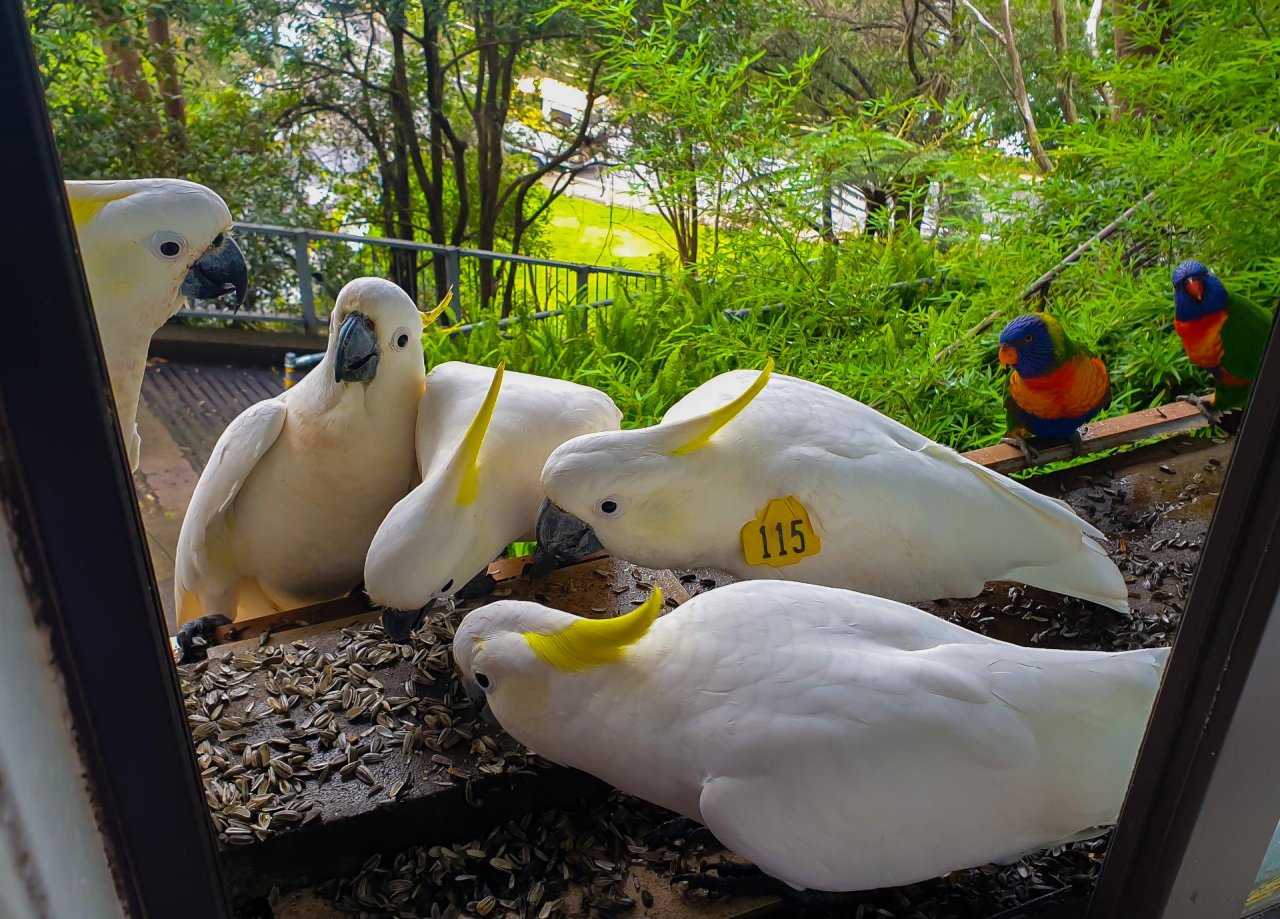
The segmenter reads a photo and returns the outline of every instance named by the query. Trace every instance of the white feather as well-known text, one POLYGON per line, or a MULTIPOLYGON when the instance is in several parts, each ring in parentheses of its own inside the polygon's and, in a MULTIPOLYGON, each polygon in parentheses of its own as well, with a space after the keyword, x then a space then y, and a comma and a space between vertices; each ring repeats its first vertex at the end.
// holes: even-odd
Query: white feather
POLYGON ((73 198, 107 200, 89 219, 76 225, 77 238, 129 462, 135 470, 139 462, 140 441, 136 429, 137 408, 151 337, 185 302, 178 289, 191 265, 205 252, 218 234, 232 230, 231 214, 221 198, 205 186, 179 179, 141 179, 120 181, 67 181, 68 194, 73 198), (162 257, 147 243, 157 231, 166 231, 184 240, 184 253, 172 261, 162 257))
POLYGON ((619 788, 705 823, 718 839, 772 875, 800 888, 852 890, 901 885, 987 862, 1003 862, 1117 818, 1168 649, 1112 653, 1025 648, 986 638, 896 602, 847 591, 781 581, 751 581, 704 593, 658 621, 621 661, 580 672, 561 671, 533 655, 522 632, 552 632, 574 618, 532 603, 501 601, 470 613, 457 631, 454 651, 464 676, 487 675, 490 707, 507 732, 542 756, 593 774, 619 788))
POLYGON ((327 355, 301 382, 278 397, 250 407, 225 430, 198 482, 180 534, 174 577, 178 624, 212 613, 243 620, 341 596, 358 586, 370 541, 389 509, 409 491, 415 481, 413 423, 425 376, 420 342, 422 318, 412 301, 396 286, 382 279, 364 278, 349 283, 339 295, 331 320, 327 355), (356 309, 374 321, 381 350, 375 378, 369 383, 335 383, 334 362, 337 334, 345 316, 356 309), (396 347, 402 334, 409 338, 406 347, 396 347))
POLYGON ((595 389, 566 381, 506 370, 480 451, 478 493, 475 502, 461 506, 457 501, 458 480, 449 471, 466 431, 483 402, 495 374, 492 368, 452 361, 432 368, 418 411, 416 442, 421 483, 390 511, 371 544, 365 568, 365 588, 373 602, 401 610, 418 609, 434 598, 451 594, 480 572, 513 541, 529 538, 543 497, 539 476, 547 456, 564 441, 585 433, 617 429, 622 415, 610 398, 595 389))
POLYGON ((907 602, 977 595, 988 580, 1013 579, 1127 611, 1127 588, 1119 571, 1094 539, 1103 535, 1061 503, 972 462, 857 401, 815 383, 776 374, 758 396, 703 447, 687 455, 670 456, 668 447, 681 425, 733 400, 758 377, 755 371, 734 371, 714 378, 671 407, 659 426, 583 437, 563 445, 548 460, 542 480, 550 500, 592 525, 601 542, 612 554, 649 567, 711 565, 740 578, 777 578, 845 587, 907 602), (805 506, 822 541, 822 552, 785 567, 749 565, 744 557, 739 532, 771 499, 794 496, 805 506), (620 516, 606 518, 596 508, 608 496, 624 508, 620 516))

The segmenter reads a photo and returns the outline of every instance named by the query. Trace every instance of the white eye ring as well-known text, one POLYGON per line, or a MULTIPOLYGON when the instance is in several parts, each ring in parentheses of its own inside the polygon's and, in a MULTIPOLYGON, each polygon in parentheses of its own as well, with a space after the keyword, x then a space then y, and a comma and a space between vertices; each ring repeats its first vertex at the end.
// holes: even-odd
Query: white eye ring
POLYGON ((146 242, 148 249, 155 255, 160 258, 171 261, 180 257, 187 251, 187 242, 181 235, 172 231, 165 231, 161 230, 151 235, 146 242))
POLYGON ((396 350, 404 350, 408 345, 412 337, 408 329, 403 327, 396 330, 391 340, 391 346, 396 350))
POLYGON ((625 511, 625 500, 619 496, 611 495, 597 502, 595 508, 596 512, 602 516, 612 518, 620 517, 625 511))

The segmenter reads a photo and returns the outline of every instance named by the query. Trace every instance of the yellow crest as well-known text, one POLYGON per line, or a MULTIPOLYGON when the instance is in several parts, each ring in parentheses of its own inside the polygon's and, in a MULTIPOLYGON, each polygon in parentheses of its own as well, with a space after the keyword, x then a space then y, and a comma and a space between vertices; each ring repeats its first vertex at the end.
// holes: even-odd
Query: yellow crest
POLYGON ((445 310, 450 304, 453 298, 453 288, 451 287, 439 304, 425 315, 423 321, 424 328, 429 327, 445 310))
POLYGON ((539 657, 556 668, 569 671, 583 671, 599 665, 616 662, 622 659, 625 649, 636 642, 646 634, 661 611, 663 604, 662 590, 655 587, 649 598, 639 607, 627 614, 611 619, 593 619, 581 618, 553 634, 525 633, 525 639, 539 657))
POLYGON ((78 227, 84 226, 108 203, 128 197, 133 192, 126 190, 110 190, 111 182, 104 186, 93 184, 85 184, 70 182, 65 184, 73 223, 78 227))
POLYGON ((732 401, 716 409, 697 420, 701 422, 698 432, 685 443, 668 451, 670 455, 680 456, 689 454, 706 445, 716 433, 743 411, 766 386, 774 368, 774 361, 770 357, 764 369, 748 389, 732 401))
POLYGON ((500 361, 496 369, 490 387, 478 412, 465 433, 455 460, 462 467, 462 476, 457 495, 457 503, 464 506, 473 503, 478 494, 479 456, 481 446, 491 420, 501 385, 505 367, 505 361, 500 361))

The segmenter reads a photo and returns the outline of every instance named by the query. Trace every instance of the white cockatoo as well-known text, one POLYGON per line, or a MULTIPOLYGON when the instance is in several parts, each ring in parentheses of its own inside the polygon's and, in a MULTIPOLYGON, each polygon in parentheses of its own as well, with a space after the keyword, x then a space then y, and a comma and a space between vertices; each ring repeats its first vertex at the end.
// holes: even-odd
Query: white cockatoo
POLYGON ((872 409, 822 385, 771 373, 772 361, 764 372, 737 371, 719 375, 681 399, 655 427, 581 436, 562 445, 548 459, 541 479, 549 501, 539 518, 538 542, 563 560, 588 526, 610 554, 648 567, 705 566, 723 569, 740 579, 775 578, 849 588, 905 602, 976 596, 988 580, 1018 581, 1127 611, 1127 589, 1123 577, 1098 541, 1103 535, 1064 504, 981 466, 872 409))
POLYGON ((279 396, 248 408, 223 431, 197 484, 181 528, 175 567, 175 599, 180 636, 206 635, 210 624, 253 618, 345 595, 359 586, 368 547, 383 518, 415 484, 414 420, 426 377, 421 342, 424 318, 406 293, 390 281, 362 277, 347 284, 338 295, 330 320, 329 340, 324 358, 302 381, 279 396))
POLYGON ((202 185, 179 179, 154 178, 116 181, 67 181, 65 185, 130 468, 137 468, 141 443, 136 428, 137 407, 151 336, 180 309, 187 296, 211 300, 233 292, 237 309, 247 290, 247 269, 242 253, 230 234, 233 219, 227 206, 217 194, 202 185))
POLYGON ((595 389, 567 381, 485 367, 449 361, 432 368, 418 409, 416 439, 421 483, 390 511, 374 536, 365 565, 365 589, 372 601, 385 607, 383 626, 393 638, 407 638, 433 600, 453 595, 480 574, 511 542, 530 538, 543 496, 539 476, 547 456, 562 443, 581 434, 618 429, 622 414, 609 397, 595 389))
POLYGON ((518 741, 547 759, 591 773, 616 787, 704 824, 718 840, 766 873, 801 890, 851 891, 902 885, 988 862, 1007 863, 1034 849, 1063 843, 1117 819, 1169 649, 1099 652, 1020 647, 973 633, 915 608, 866 594, 794 582, 761 580, 738 583, 700 595, 659 619, 660 595, 620 618, 591 621, 527 601, 501 600, 468 613, 457 630, 452 650, 468 693, 518 741))

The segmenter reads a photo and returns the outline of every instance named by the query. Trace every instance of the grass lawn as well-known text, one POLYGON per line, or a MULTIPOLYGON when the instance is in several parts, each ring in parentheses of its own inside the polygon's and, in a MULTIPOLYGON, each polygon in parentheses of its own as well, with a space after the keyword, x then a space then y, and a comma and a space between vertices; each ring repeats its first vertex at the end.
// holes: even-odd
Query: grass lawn
POLYGON ((552 203, 546 238, 553 259, 586 264, 624 267, 642 270, 655 270, 658 266, 658 255, 663 252, 674 261, 676 252, 672 235, 666 224, 659 216, 620 207, 612 207, 586 199, 563 196, 552 203))

